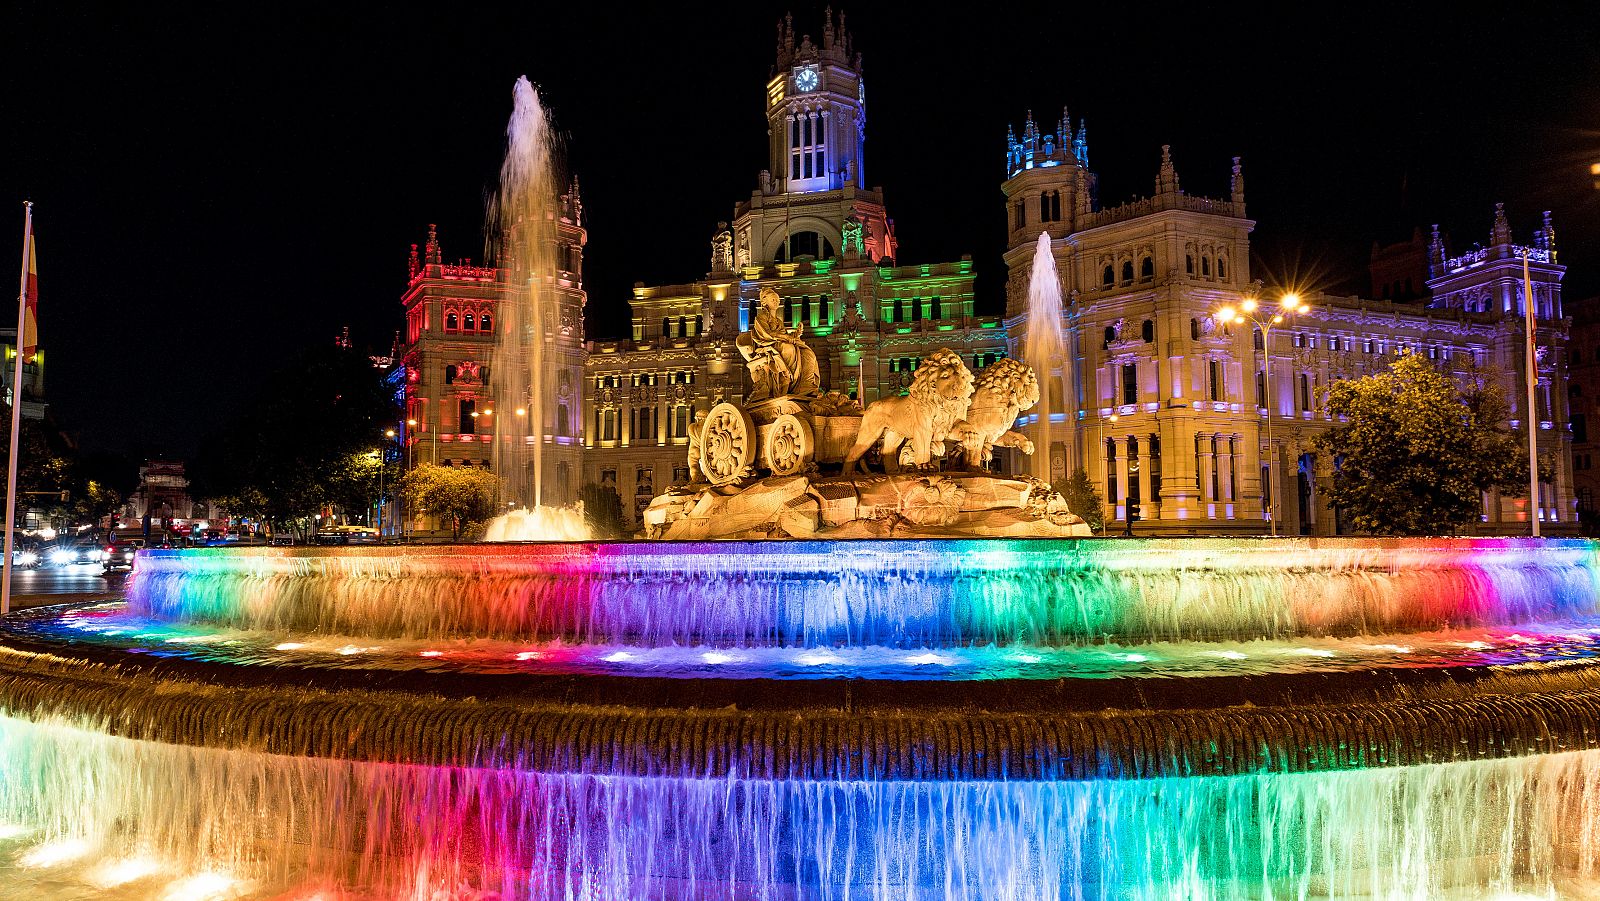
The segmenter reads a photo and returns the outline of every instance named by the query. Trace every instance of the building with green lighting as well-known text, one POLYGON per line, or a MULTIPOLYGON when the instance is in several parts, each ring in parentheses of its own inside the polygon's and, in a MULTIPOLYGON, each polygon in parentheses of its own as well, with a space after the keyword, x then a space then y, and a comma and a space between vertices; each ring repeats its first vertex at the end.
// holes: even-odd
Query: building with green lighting
MULTIPOLYGON (((632 337, 623 341, 590 342, 584 390, 583 481, 614 486, 623 497, 625 513, 634 517, 667 485, 688 481, 687 449, 693 416, 718 402, 743 400, 747 373, 733 340, 748 327, 760 290, 771 287, 782 296, 785 320, 800 327, 817 356, 824 391, 837 391, 866 403, 904 391, 921 359, 943 347, 959 352, 974 371, 1008 353, 1003 317, 975 315, 971 259, 903 266, 897 259, 897 242, 881 189, 869 186, 863 167, 866 93, 860 60, 840 19, 827 21, 820 46, 796 37, 787 21, 781 31, 776 71, 765 91, 770 140, 769 160, 749 198, 736 204, 731 222, 717 223, 706 277, 685 285, 635 286, 631 300, 632 337)), ((1000 465, 1015 465, 1004 451, 1000 465)))

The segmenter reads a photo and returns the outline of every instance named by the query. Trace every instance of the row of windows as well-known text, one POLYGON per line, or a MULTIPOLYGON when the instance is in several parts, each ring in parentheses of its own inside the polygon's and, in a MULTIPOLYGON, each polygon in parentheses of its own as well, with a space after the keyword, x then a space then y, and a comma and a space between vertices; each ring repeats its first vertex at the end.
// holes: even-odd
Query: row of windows
POLYGON ((939 320, 944 318, 943 302, 940 296, 935 295, 930 297, 894 298, 885 304, 883 318, 890 323, 917 322, 924 319, 939 320))
POLYGON ((703 318, 700 314, 692 317, 684 316, 674 317, 662 317, 661 335, 664 339, 687 338, 701 334, 703 330, 703 318))
MULTIPOLYGON (((813 297, 809 295, 801 295, 797 297, 784 297, 783 302, 783 318, 791 326, 812 324, 813 297)), ((825 294, 816 296, 816 323, 823 326, 832 325, 832 309, 830 295, 825 294)))
MULTIPOLYGON (((487 428, 490 424, 490 411, 477 411, 477 398, 459 398, 457 404, 457 434, 476 434, 476 426, 482 418, 487 428)), ((559 437, 571 437, 571 419, 569 407, 566 403, 558 403, 555 410, 555 435, 559 437)))
POLYGON ((450 333, 493 333, 493 319, 491 313, 484 311, 476 313, 472 312, 459 313, 454 311, 446 311, 445 316, 445 332, 450 333))
MULTIPOLYGON (((657 386, 660 382, 660 373, 636 373, 627 377, 630 388, 657 386)), ((695 370, 675 370, 666 373, 666 380, 668 385, 693 385, 695 381, 695 370)), ((597 391, 602 391, 608 388, 617 389, 622 388, 624 377, 619 375, 596 376, 595 385, 597 391)))
MULTIPOLYGON (((1199 259, 1199 275, 1204 278, 1210 278, 1212 274, 1212 258, 1208 255, 1201 255, 1199 259)), ((1220 279, 1227 279, 1227 259, 1220 255, 1215 258, 1216 277, 1220 279)), ((1186 254, 1186 273, 1190 276, 1196 275, 1196 257, 1192 254, 1186 254)))
POLYGON ((825 164, 825 120, 820 113, 813 112, 792 117, 790 124, 791 180, 807 179, 824 175, 826 171, 825 164))
MULTIPOLYGON (((1101 283, 1103 288, 1112 288, 1118 284, 1116 269, 1112 264, 1108 264, 1103 267, 1101 283)), ((1153 259, 1147 256, 1141 259, 1139 270, 1139 281, 1153 281, 1153 259)), ((1133 284, 1134 280, 1134 263, 1130 260, 1122 262, 1121 273, 1121 284, 1125 286, 1133 284)))
MULTIPOLYGON (((620 411, 615 408, 595 409, 595 433, 600 441, 610 442, 620 440, 620 411)), ((689 426, 692 416, 692 409, 687 403, 672 406, 667 416, 671 439, 687 439, 689 426)), ((630 419, 631 436, 651 440, 657 422, 650 407, 642 407, 634 410, 630 419)))

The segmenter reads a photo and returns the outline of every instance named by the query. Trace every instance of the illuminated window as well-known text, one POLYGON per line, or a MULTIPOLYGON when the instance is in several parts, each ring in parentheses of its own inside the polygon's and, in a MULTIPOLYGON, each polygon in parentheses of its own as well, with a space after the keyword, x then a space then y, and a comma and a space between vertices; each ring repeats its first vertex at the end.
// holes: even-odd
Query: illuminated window
POLYGON ((689 413, 690 408, 686 405, 678 405, 673 408, 672 415, 672 438, 677 439, 686 439, 688 435, 689 413))

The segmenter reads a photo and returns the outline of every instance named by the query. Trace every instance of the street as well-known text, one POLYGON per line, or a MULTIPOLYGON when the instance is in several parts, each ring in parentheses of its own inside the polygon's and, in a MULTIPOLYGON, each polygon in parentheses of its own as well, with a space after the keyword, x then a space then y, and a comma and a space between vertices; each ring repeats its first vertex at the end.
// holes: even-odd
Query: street
POLYGON ((107 578, 102 572, 101 566, 97 565, 50 566, 13 570, 12 608, 23 608, 111 597, 119 593, 125 576, 120 574, 107 578))

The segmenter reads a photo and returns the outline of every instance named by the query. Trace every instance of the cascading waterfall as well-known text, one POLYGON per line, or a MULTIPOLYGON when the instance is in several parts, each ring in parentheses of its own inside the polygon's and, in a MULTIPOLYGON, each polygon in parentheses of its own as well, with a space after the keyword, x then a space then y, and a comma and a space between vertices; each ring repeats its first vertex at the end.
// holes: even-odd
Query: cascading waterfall
POLYGON ((1593 547, 1587 542, 1530 543, 1513 539, 1244 543, 1199 539, 1110 541, 1093 539, 738 543, 619 543, 425 547, 398 554, 378 549, 335 552, 267 548, 148 553, 129 583, 131 609, 161 619, 234 627, 413 638, 468 636, 576 643, 628 643, 651 647, 683 645, 952 647, 1024 643, 1042 646, 1099 642, 1198 641, 1417 631, 1447 626, 1512 624, 1595 613, 1597 578, 1593 547))
MULTIPOLYGON (((507 126, 507 152, 501 168, 500 191, 490 210, 490 252, 498 251, 502 267, 510 270, 511 289, 500 306, 491 373, 494 395, 502 406, 493 412, 493 467, 502 484, 502 500, 509 506, 539 510, 543 502, 545 437, 550 433, 545 399, 555 382, 550 354, 558 308, 554 292, 557 257, 556 221, 559 217, 555 138, 537 91, 524 75, 514 85, 514 109, 507 126)), ((581 511, 549 507, 536 515, 505 518, 491 526, 492 541, 557 540, 589 536, 581 511)))
POLYGON ((149 551, 142 554, 123 602, 21 612, 0 621, 0 892, 44 901, 115 892, 115 897, 685 899, 932 901, 1214 898, 1585 898, 1600 892, 1600 568, 1593 541, 1524 539, 1092 540, 506 544, 443 547, 149 551))
POLYGON ((1038 376, 1041 383, 1040 400, 1035 410, 1038 424, 1036 450, 1032 457, 1033 476, 1047 482, 1052 481, 1051 465, 1052 447, 1052 414, 1065 413, 1071 406, 1066 390, 1069 362, 1065 343, 1060 280, 1056 268, 1049 232, 1041 232, 1037 242, 1028 289, 1026 331, 1023 360, 1038 376))

